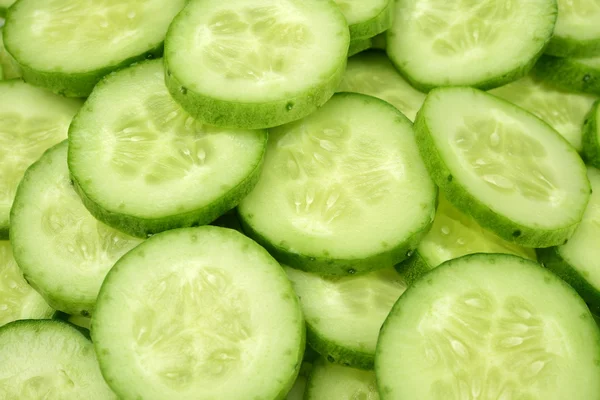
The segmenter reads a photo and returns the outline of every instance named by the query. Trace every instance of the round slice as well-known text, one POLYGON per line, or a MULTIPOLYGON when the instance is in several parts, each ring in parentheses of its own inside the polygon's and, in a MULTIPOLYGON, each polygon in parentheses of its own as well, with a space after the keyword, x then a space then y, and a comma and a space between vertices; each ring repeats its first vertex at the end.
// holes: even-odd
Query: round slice
POLYGON ((600 124, 597 122, 600 121, 600 100, 594 104, 592 109, 586 118, 583 130, 583 150, 587 162, 600 169, 600 124))
POLYGON ((590 58, 563 58, 548 56, 543 56, 536 65, 534 71, 536 75, 557 87, 570 91, 580 92, 600 95, 600 57, 590 58))
POLYGON ((286 267, 286 271, 300 300, 307 325, 307 341, 310 346, 330 361, 349 366, 365 369, 372 369, 379 330, 392 307, 407 287, 394 268, 388 268, 360 276, 348 277, 326 277, 286 267))
POLYGON ((582 128, 585 117, 596 99, 596 96, 584 94, 572 93, 555 88, 544 81, 534 77, 528 76, 512 83, 493 90, 489 92, 507 100, 521 107, 537 116, 549 124, 566 139, 578 152, 582 152, 582 128))
POLYGON ((552 34, 556 18, 557 8, 555 0, 508 1, 504 0, 458 0, 454 1, 440 0, 404 0, 396 4, 394 26, 388 31, 387 51, 393 63, 414 86, 424 91, 440 86, 453 86, 462 85, 488 89, 502 85, 526 75, 543 51, 552 34))
POLYGON ((127 235, 105 225, 94 218, 82 203, 71 182, 67 165, 67 140, 45 152, 40 159, 28 169, 19 187, 11 213, 11 238, 15 258, 29 283, 36 288, 53 308, 67 313, 88 316, 92 313, 100 287, 108 271, 121 256, 141 242, 141 240, 127 235))
POLYGON ((257 131, 221 128, 204 125, 187 114, 170 96, 165 86, 162 59, 141 63, 111 75, 96 87, 71 125, 69 133, 69 167, 78 191, 86 206, 95 217, 109 225, 129 234, 141 237, 174 228, 207 224, 237 205, 240 200, 258 181, 267 139, 267 131, 257 131))
POLYGON ((72 97, 86 97, 92 90, 95 84, 106 74, 140 60, 161 54, 166 31, 174 16, 182 9, 187 0, 104 0, 100 1, 84 0, 20 0, 10 11, 7 16, 4 36, 6 47, 22 68, 23 77, 27 82, 48 88, 55 92, 72 97))
POLYGON ((406 258, 430 226, 435 213, 436 190, 419 155, 411 124, 397 109, 380 99, 355 93, 337 94, 323 107, 306 119, 271 130, 263 173, 256 187, 240 204, 238 208, 245 231, 263 245, 283 263, 295 268, 327 275, 343 275, 368 272, 378 268, 390 267, 406 258))
POLYGON ((572 235, 582 217, 589 199, 590 189, 584 164, 575 149, 561 136, 544 122, 519 107, 479 90, 470 88, 443 88, 430 92, 415 122, 417 142, 430 173, 448 200, 460 210, 474 218, 477 223, 506 240, 528 247, 548 247, 561 244, 572 235))
POLYGON ((357 92, 380 98, 392 104, 412 121, 413 121, 425 98, 425 94, 415 89, 408 83, 404 79, 397 71, 384 53, 376 51, 368 51, 349 59, 344 77, 337 91, 357 92))
POLYGON ((82 104, 80 100, 62 98, 47 91, 30 85, 18 80, 0 82, 0 239, 8 239, 9 221, 9 214, 18 185, 25 171, 45 150, 63 140, 67 137, 67 131, 72 118, 82 104))
POLYGON ((388 29, 392 26, 393 18, 393 0, 334 0, 343 13, 349 25, 351 39, 354 40, 368 39, 388 29))
POLYGON ((367 371, 331 363, 322 358, 314 366, 310 376, 306 391, 305 400, 379 400, 379 396, 377 388, 375 374, 371 371, 367 371))
POLYGON ((562 57, 583 57, 600 55, 600 25, 598 22, 600 19, 600 1, 596 0, 557 0, 558 8, 558 16, 552 38, 546 50, 546 54, 562 57))
POLYGON ((177 16, 170 27, 165 44, 165 53, 167 70, 166 81, 172 95, 192 116, 212 125, 256 129, 276 126, 299 119, 313 112, 330 98, 341 79, 345 68, 350 36, 345 18, 332 0, 258 0, 250 2, 246 0, 205 0, 189 2, 184 11, 177 16))
POLYGON ((54 311, 34 289, 28 285, 14 259, 10 243, 7 241, 0 241, 0 327, 12 321, 23 319, 42 319, 51 317, 54 311))
POLYGON ((301 365, 305 344, 305 329, 300 305, 291 285, 280 265, 263 249, 254 242, 236 231, 218 227, 206 226, 168 231, 154 236, 124 256, 109 273, 102 287, 92 322, 92 336, 103 374, 110 386, 123 399, 163 400, 168 399, 189 400, 212 399, 226 400, 255 399, 275 400, 283 398, 293 385, 301 365))
POLYGON ((92 343, 71 325, 60 321, 52 320, 23 320, 10 323, 0 329, 0 398, 5 399, 33 400, 48 399, 75 400, 117 400, 117 396, 108 387, 99 370, 92 343))
POLYGON ((437 268, 409 288, 394 306, 383 327, 378 341, 375 369, 381 400, 414 399, 442 400, 453 399, 492 399, 597 400, 600 396, 600 331, 586 305, 573 289, 549 271, 534 263, 516 256, 477 254, 450 261, 437 268))

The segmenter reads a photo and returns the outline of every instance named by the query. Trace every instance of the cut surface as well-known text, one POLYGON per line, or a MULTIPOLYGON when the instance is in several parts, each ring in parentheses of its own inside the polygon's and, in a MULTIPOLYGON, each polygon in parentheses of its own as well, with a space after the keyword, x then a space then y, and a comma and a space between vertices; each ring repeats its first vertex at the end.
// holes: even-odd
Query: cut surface
POLYGON ((305 397, 306 400, 322 400, 326 399, 355 400, 379 400, 375 374, 371 371, 361 370, 336 364, 330 363, 321 358, 315 365, 310 376, 305 397))
POLYGON ((368 39, 390 28, 392 24, 392 12, 393 0, 334 0, 344 15, 348 23, 352 40, 368 39))
POLYGON ((600 24, 597 23, 600 18, 600 1, 596 0, 557 0, 558 6, 558 16, 554 32, 554 36, 549 47, 549 53, 558 56, 585 55, 587 51, 591 55, 598 55, 600 51, 600 24))
POLYGON ((506 400, 518 399, 577 400, 598 399, 600 391, 600 332, 585 304, 574 290, 550 272, 535 263, 514 256, 478 254, 450 261, 439 267, 409 288, 396 304, 385 323, 379 339, 376 358, 376 375, 382 399, 421 399, 440 400, 455 399, 506 400))

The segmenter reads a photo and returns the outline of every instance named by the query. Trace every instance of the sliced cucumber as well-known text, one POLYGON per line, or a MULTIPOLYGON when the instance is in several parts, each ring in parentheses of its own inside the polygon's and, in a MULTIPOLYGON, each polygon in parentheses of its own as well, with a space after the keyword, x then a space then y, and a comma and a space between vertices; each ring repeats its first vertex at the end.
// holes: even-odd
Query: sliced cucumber
POLYGON ((170 96, 165 86, 162 60, 151 60, 125 69, 111 75, 96 87, 82 110, 74 119, 69 132, 69 167, 77 189, 86 206, 96 218, 124 232, 141 237, 177 227, 207 224, 237 205, 239 201, 258 181, 267 139, 267 131, 257 131, 217 128, 205 125, 189 116, 170 96))
POLYGON ((349 25, 351 39, 354 40, 368 39, 388 29, 392 26, 393 18, 393 0, 334 0, 343 13, 349 25))
POLYGON ((561 244, 573 234, 582 217, 589 199, 590 189, 584 164, 575 149, 562 137, 537 117, 514 105, 496 97, 473 88, 443 88, 430 92, 415 122, 417 142, 428 169, 448 200, 460 210, 474 218, 479 225, 494 232, 503 239, 528 247, 548 247, 561 244))
POLYGON ((79 100, 62 98, 42 89, 27 84, 19 80, 0 81, 0 239, 8 239, 9 221, 9 214, 17 188, 18 184, 29 165, 39 158, 44 151, 67 137, 67 132, 70 121, 81 105, 79 100))
POLYGON ((453 86, 462 85, 488 89, 506 84, 527 74, 543 51, 553 32, 557 11, 556 0, 531 0, 522 2, 502 0, 462 0, 458 1, 436 0, 406 0, 397 2, 395 10, 395 21, 387 36, 387 51, 393 63, 414 86, 424 91, 440 86, 453 86))
POLYGON ((263 172, 257 186, 238 206, 244 230, 264 246, 283 263, 295 268, 327 275, 343 275, 368 272, 378 268, 390 267, 406 258, 430 226, 435 212, 436 190, 419 155, 410 122, 394 107, 379 99, 355 93, 341 93, 334 96, 328 103, 306 119, 271 130, 263 172))
POLYGON ((70 324, 82 333, 86 338, 91 339, 90 330, 90 325, 91 321, 90 317, 86 317, 79 315, 72 315, 65 313, 61 311, 56 311, 52 316, 52 320, 58 320, 66 322, 70 324))
POLYGON ((427 272, 448 260, 475 253, 501 253, 518 255, 535 261, 536 257, 535 250, 521 247, 513 243, 503 240, 491 232, 484 229, 471 218, 458 210, 447 201, 444 196, 440 194, 438 207, 432 228, 419 244, 415 253, 411 258, 396 266, 397 271, 401 274, 407 284, 412 284, 427 272))
POLYGON ((286 396, 286 400, 303 400, 305 392, 307 381, 307 377, 299 375, 296 380, 290 391, 286 396))
POLYGON ((555 86, 566 90, 600 95, 600 57, 590 58, 563 58, 548 56, 543 56, 536 65, 534 71, 535 74, 555 86))
POLYGON ((589 306, 592 312, 596 314, 600 314, 600 170, 588 167, 588 176, 593 190, 591 198, 581 223, 573 235, 566 244, 554 248, 537 250, 543 264, 576 289, 589 306))
POLYGON ((71 314, 88 316, 92 313, 101 284, 109 270, 120 257, 142 241, 124 234, 97 221, 83 205, 71 182, 67 165, 67 140, 49 150, 35 163, 28 169, 18 189, 11 213, 11 238, 15 258, 25 276, 32 286, 36 288, 53 308, 71 314))
POLYGON ((0 0, 0 17, 2 17, 6 15, 6 12, 9 7, 17 1, 15 0, 0 0))
POLYGON ((597 400, 600 396, 600 331, 586 305, 573 289, 549 271, 534 263, 516 256, 476 254, 446 262, 410 287, 394 306, 383 327, 378 341, 375 368, 381 399, 420 399, 437 400, 460 399, 492 399, 597 400))
POLYGON ((537 78, 529 76, 499 88, 493 89, 490 93, 507 100, 523 108, 537 116, 549 124, 564 137, 578 152, 582 152, 582 128, 585 117, 596 99, 595 96, 585 94, 571 93, 556 88, 537 78))
POLYGON ((20 0, 8 13, 4 30, 6 47, 21 66, 24 79, 31 83, 70 97, 86 97, 101 78, 110 72, 146 58, 160 56, 166 31, 174 16, 182 9, 187 0, 105 0, 101 1, 63 0, 20 0))
POLYGON ((304 400, 379 400, 375 374, 371 371, 362 370, 327 362, 325 359, 321 359, 314 366, 310 376, 304 400))
POLYGON ((586 119, 583 130, 583 149, 585 157, 588 163, 600 169, 600 124, 597 122, 600 121, 600 100, 594 104, 592 109, 589 113, 586 119))
POLYGON ((299 119, 313 112, 330 98, 342 77, 345 67, 350 35, 344 17, 333 1, 313 0, 259 0, 251 2, 244 0, 206 0, 189 2, 184 11, 177 16, 170 27, 165 44, 165 54, 167 70, 166 81, 172 95, 191 115, 213 125, 256 129, 276 126, 299 119))
POLYGON ((0 29, 0 68, 3 72, 3 79, 9 79, 18 78, 22 76, 21 70, 19 66, 12 56, 8 52, 5 48, 3 40, 3 31, 4 30, 0 29))
POLYGON ((155 235, 120 259, 104 281, 92 319, 92 336, 103 374, 110 386, 123 399, 161 400, 168 399, 186 400, 209 399, 229 400, 250 399, 282 399, 289 392, 299 371, 305 346, 305 329, 300 305, 291 285, 280 265, 260 246, 236 231, 217 227, 203 227, 172 230, 155 235))
POLYGON ((300 300, 307 325, 307 341, 310 346, 330 361, 349 366, 365 369, 372 369, 379 330, 392 307, 407 287, 394 268, 388 268, 360 276, 330 278, 286 267, 286 271, 300 300))
POLYGON ((372 42, 370 38, 366 38, 368 39, 360 39, 351 41, 349 46, 348 53, 348 57, 355 55, 363 51, 368 49, 372 46, 372 42))
POLYGON ((52 315, 54 311, 34 289, 28 285, 23 276, 14 259, 10 243, 7 241, 0 241, 0 327, 12 321, 23 319, 41 319, 48 318, 52 315))
POLYGON ((558 8, 558 16, 553 36, 546 50, 547 54, 563 57, 583 57, 600 55, 600 25, 598 22, 600 19, 600 2, 597 0, 557 0, 558 8))
POLYGON ((0 329, 0 399, 34 400, 49 399, 74 400, 82 399, 91 400, 117 400, 117 396, 107 386, 99 370, 92 343, 69 324, 55 320, 23 320, 10 323, 0 329))
POLYGON ((425 94, 415 89, 407 83, 397 71, 384 53, 376 51, 370 51, 350 58, 348 61, 346 72, 340 85, 338 91, 358 92, 380 98, 392 104, 412 121, 413 121, 425 98, 425 94))

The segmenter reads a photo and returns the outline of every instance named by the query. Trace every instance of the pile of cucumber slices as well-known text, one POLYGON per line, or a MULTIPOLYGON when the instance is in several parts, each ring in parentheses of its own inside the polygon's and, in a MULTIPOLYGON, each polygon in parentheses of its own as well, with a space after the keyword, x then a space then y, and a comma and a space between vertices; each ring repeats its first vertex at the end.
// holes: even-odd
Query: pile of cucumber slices
POLYGON ((600 400, 600 219, 600 0, 0 0, 0 187, 0 400, 600 400))

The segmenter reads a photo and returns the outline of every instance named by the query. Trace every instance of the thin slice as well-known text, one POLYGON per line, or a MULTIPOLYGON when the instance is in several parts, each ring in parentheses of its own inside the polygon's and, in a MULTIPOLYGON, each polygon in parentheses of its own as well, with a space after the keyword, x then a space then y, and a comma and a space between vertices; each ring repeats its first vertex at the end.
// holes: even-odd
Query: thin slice
POLYGON ((590 58, 563 58, 548 56, 543 56, 536 65, 534 71, 535 74, 555 86, 565 90, 592 94, 600 96, 600 57, 590 58))
POLYGON ((600 101, 596 102, 586 118, 583 130, 583 150, 587 162, 595 167, 600 168, 600 123, 599 125, 600 117, 600 101))
POLYGON ((21 70, 18 64, 6 49, 4 45, 3 36, 3 29, 0 29, 0 68, 3 72, 3 79, 7 80, 10 79, 18 78, 22 76, 21 70))
POLYGON ((373 371, 366 371, 328 362, 324 359, 320 359, 314 366, 310 376, 304 400, 380 400, 377 388, 375 375, 373 371))
POLYGON ((443 88, 430 92, 415 122, 417 140, 421 153, 434 180, 450 202, 484 228, 492 231, 502 238, 526 247, 548 247, 561 244, 573 234, 582 217, 589 199, 590 189, 584 164, 575 149, 561 136, 544 122, 519 107, 479 90, 470 88, 443 88))
POLYGON ((187 0, 43 0, 20 0, 8 13, 4 30, 6 47, 21 66, 24 79, 31 83, 70 97, 86 97, 101 78, 109 73, 137 61, 161 55, 167 29, 175 15, 182 9, 187 0))
POLYGON ((171 98, 165 86, 163 60, 151 60, 112 74, 97 86, 71 125, 69 133, 69 167, 77 189, 86 206, 95 217, 109 225, 129 234, 141 237, 174 228, 207 224, 234 207, 257 182, 267 141, 267 132, 212 127, 201 123, 190 116, 171 98))
POLYGON ((596 400, 600 398, 600 331, 586 305, 573 289, 549 271, 533 262, 511 255, 476 254, 446 262, 410 287, 394 306, 381 331, 376 354, 375 371, 382 400, 411 399, 445 400, 452 399, 493 399, 596 400))
POLYGON ((523 108, 537 116, 549 124, 564 137, 578 152, 582 152, 582 127, 585 118, 597 97, 585 94, 572 93, 555 88, 544 81, 534 77, 528 76, 517 81, 493 90, 489 92, 507 100, 523 108))
POLYGON ((99 370, 92 343, 70 325, 57 320, 23 320, 10 323, 0 328, 0 398, 5 399, 33 400, 48 399, 75 400, 117 400, 117 397, 106 384, 99 370))
POLYGON ((313 112, 330 98, 341 79, 345 68, 350 37, 344 16, 332 1, 314 0, 258 0, 250 2, 246 0, 206 0, 189 2, 184 11, 177 16, 170 27, 165 44, 165 54, 167 70, 166 79, 171 94, 192 116, 212 125, 255 129, 273 127, 302 118, 313 112))
POLYGON ((411 124, 397 109, 380 99, 355 93, 338 93, 328 103, 306 119, 271 130, 263 173, 256 187, 240 204, 238 208, 245 231, 263 245, 283 263, 295 268, 327 275, 343 275, 368 272, 378 268, 390 267, 406 258, 430 226, 435 212, 436 190, 419 155, 411 124))
POLYGON ((286 267, 286 271, 300 300, 307 325, 307 341, 310 346, 331 362, 364 369, 372 369, 379 330, 393 305, 407 287, 394 268, 388 268, 360 276, 340 277, 330 278, 286 267))
POLYGON ((527 74, 545 48, 553 32, 557 11, 556 0, 530 0, 526 1, 506 0, 454 0, 404 0, 396 3, 394 26, 388 31, 387 51, 393 63, 414 86, 424 91, 441 86, 455 86, 462 85, 488 89, 506 84, 527 74))
POLYGON ((104 281, 92 319, 92 337, 104 376, 111 387, 123 399, 163 400, 168 399, 187 400, 210 399, 228 400, 251 399, 282 399, 289 392, 299 371, 305 346, 305 327, 299 302, 283 269, 265 250, 239 232, 219 227, 206 226, 173 230, 155 235, 120 259, 104 281))
POLYGON ((552 39, 547 48, 545 53, 560 57, 577 57, 600 56, 600 25, 598 22, 600 19, 600 1, 596 0, 557 0, 558 8, 558 16, 552 39))
POLYGON ((393 0, 334 0, 343 13, 349 25, 351 39, 354 40, 368 39, 388 29, 392 26, 393 18, 393 0))
POLYGON ((94 218, 85 207, 73 187, 67 165, 67 140, 50 149, 35 163, 28 169, 19 187, 11 213, 11 239, 15 258, 29 283, 36 288, 53 308, 71 314, 88 316, 92 313, 100 287, 108 271, 121 256, 141 242, 141 240, 127 235, 105 225, 94 218))
POLYGON ((23 319, 41 319, 48 318, 52 315, 54 311, 44 300, 25 280, 13 257, 11 246, 8 241, 0 241, 0 327, 12 321, 23 319))
POLYGON ((0 81, 0 239, 8 239, 9 221, 9 214, 18 185, 25 171, 45 150, 66 138, 69 125, 73 116, 81 106, 80 100, 62 98, 47 91, 30 85, 18 80, 0 81))

